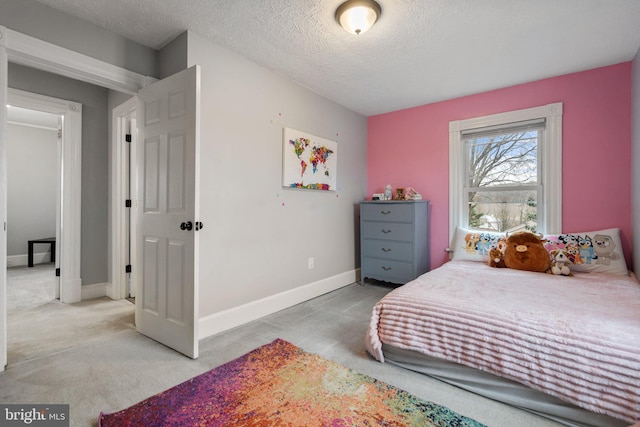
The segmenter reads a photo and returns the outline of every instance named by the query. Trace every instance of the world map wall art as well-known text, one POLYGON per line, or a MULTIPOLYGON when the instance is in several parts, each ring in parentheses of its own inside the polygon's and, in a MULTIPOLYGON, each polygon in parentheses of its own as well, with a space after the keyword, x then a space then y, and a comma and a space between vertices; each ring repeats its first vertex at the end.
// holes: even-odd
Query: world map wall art
POLYGON ((283 187, 333 191, 336 191, 337 149, 337 142, 328 140, 289 128, 284 128, 283 135, 283 187))

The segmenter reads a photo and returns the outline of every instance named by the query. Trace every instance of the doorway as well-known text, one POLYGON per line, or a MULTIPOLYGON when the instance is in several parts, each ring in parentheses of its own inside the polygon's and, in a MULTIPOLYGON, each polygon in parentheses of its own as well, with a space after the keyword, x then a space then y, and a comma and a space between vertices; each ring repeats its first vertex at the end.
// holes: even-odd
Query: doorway
POLYGON ((14 106, 7 106, 8 125, 5 146, 8 160, 7 165, 7 279, 8 293, 7 304, 9 312, 20 307, 36 307, 60 297, 59 282, 56 275, 56 269, 60 258, 55 256, 59 251, 61 191, 61 131, 62 117, 58 115, 14 106), (36 240, 43 243, 27 244, 36 240))
MULTIPOLYGON (((28 264, 27 249, 29 240, 58 237, 60 215, 59 212, 61 188, 60 175, 61 161, 60 156, 61 116, 54 114, 11 106, 8 107, 8 120, 7 137, 5 142, 8 161, 7 170, 7 216, 8 222, 7 261, 8 267, 28 264)), ((39 264, 49 259, 48 255, 44 257, 43 250, 49 251, 51 245, 37 245, 32 253, 32 263, 39 264)), ((55 247, 52 254, 55 260, 55 247)))
MULTIPOLYGON (((26 66, 59 74, 72 78, 133 95, 147 83, 148 79, 144 76, 49 43, 4 27, 0 25, 0 105, 8 105, 11 89, 7 89, 8 83, 8 62, 14 62, 26 66)), ((81 129, 82 104, 68 102, 63 105, 54 103, 47 107, 64 115, 63 146, 63 158, 74 159, 66 163, 62 181, 68 183, 69 194, 63 196, 63 228, 61 237, 61 300, 81 301, 80 258, 80 239, 81 129)), ((6 233, 0 233, 0 371, 4 370, 7 362, 6 261, 6 233)), ((6 170, 4 136, 0 141, 0 176, 4 176, 6 170)), ((6 186, 3 178, 0 187, 0 211, 6 211, 6 186)), ((0 108, 0 135, 4 135, 6 126, 6 108, 0 108)))
MULTIPOLYGON (((80 198, 79 175, 82 163, 74 164, 73 155, 80 152, 81 138, 82 104, 15 89, 7 88, 7 135, 11 134, 10 126, 16 112, 29 113, 33 120, 34 115, 51 120, 46 124, 35 124, 37 130, 51 132, 52 147, 37 146, 40 157, 49 157, 49 166, 45 166, 44 158, 39 162, 34 158, 28 158, 22 162, 12 156, 4 167, 7 179, 19 180, 25 176, 22 170, 40 168, 54 169, 50 176, 40 173, 31 177, 31 181, 51 181, 48 195, 43 192, 34 196, 42 199, 52 196, 54 201, 39 205, 38 209, 47 209, 53 223, 46 226, 38 222, 49 222, 41 216, 33 218, 26 231, 17 240, 26 246, 26 239, 31 240, 55 237, 55 265, 39 264, 38 262, 51 259, 51 253, 42 253, 43 245, 35 245, 32 256, 24 254, 24 250, 18 250, 19 254, 12 253, 12 239, 16 233, 20 236, 20 220, 16 216, 30 217, 29 207, 12 213, 13 204, 20 200, 20 195, 16 198, 11 195, 11 184, 7 182, 7 214, 6 237, 4 248, 6 254, 4 267, 6 308, 12 313, 12 361, 20 360, 23 347, 16 345, 16 316, 39 313, 52 286, 53 293, 49 302, 53 303, 57 299, 66 304, 79 302, 81 298, 80 263, 80 250, 73 247, 80 238, 80 223, 70 224, 80 217, 80 198), (7 265, 27 265, 31 257, 35 267, 26 267, 20 272, 11 271, 11 279, 15 283, 8 284, 7 265), (30 286, 31 298, 24 298, 25 292, 15 292, 16 279, 20 286, 30 286), (74 186, 73 179, 78 173, 78 181, 74 186), (18 167, 17 175, 11 171, 18 167)), ((13 155, 8 138, 3 141, 4 152, 13 155)), ((25 193, 32 190, 18 188, 18 193, 25 193)), ((36 138, 33 134, 29 135, 23 134, 22 138, 36 138)), ((20 335, 20 339, 29 339, 29 335, 20 335)), ((30 182, 27 186, 36 186, 36 182, 30 182)), ((5 328, 9 320, 5 317, 5 328)))
MULTIPOLYGON (((51 72, 131 95, 137 95, 141 89, 147 87, 153 79, 87 56, 68 49, 62 48, 4 27, 0 26, 0 105, 7 104, 7 66, 10 62, 51 72)), ((81 147, 80 122, 82 105, 70 103, 64 108, 63 159, 72 159, 63 163, 63 183, 67 184, 65 191, 71 186, 69 198, 65 193, 62 199, 63 225, 61 236, 61 252, 66 254, 61 260, 61 301, 66 297, 80 301, 81 297, 80 262, 80 221, 81 147), (69 123, 78 121, 77 133, 73 131, 74 127, 65 128, 69 123), (66 278, 76 282, 66 283, 65 274, 70 275, 66 278), (76 291, 78 294, 67 294, 66 290, 76 291)), ((2 273, 0 280, 0 371, 4 369, 7 361, 6 332, 6 274, 2 273)), ((190 337, 194 338, 196 353, 197 349, 197 307, 194 303, 197 293, 197 280, 193 280, 194 287, 189 294, 193 317, 185 326, 190 337)), ((197 142, 199 135, 199 114, 190 114, 190 132, 189 137, 197 142)), ((6 271, 6 234, 0 233, 0 272, 6 271)), ((190 99, 196 97, 189 105, 199 107, 199 71, 197 71, 198 81, 189 88, 190 99)), ((0 175, 4 174, 6 167, 4 160, 4 141, 0 138, 0 175)), ((6 109, 0 107, 0 135, 4 135, 6 124, 6 109)), ((6 189, 6 182, 0 182, 0 204, 5 203, 6 189)), ((171 102, 188 99, 181 94, 171 97, 171 102)), ((112 247, 109 255, 111 264, 115 261, 112 247)), ((192 214, 188 220, 198 220, 192 214)), ((110 233, 115 234, 116 228, 112 228, 110 233)), ((193 270, 197 271, 195 263, 195 255, 193 270)), ((184 168, 191 171, 197 168, 184 168)))
POLYGON ((60 285, 59 298, 61 302, 69 304, 81 301, 80 252, 80 234, 81 194, 80 190, 81 176, 81 155, 82 104, 74 102, 9 88, 7 104, 13 107, 42 112, 60 117, 60 152, 61 166, 59 174, 60 180, 60 202, 56 209, 59 214, 56 231, 56 266, 60 272, 59 281, 60 285))

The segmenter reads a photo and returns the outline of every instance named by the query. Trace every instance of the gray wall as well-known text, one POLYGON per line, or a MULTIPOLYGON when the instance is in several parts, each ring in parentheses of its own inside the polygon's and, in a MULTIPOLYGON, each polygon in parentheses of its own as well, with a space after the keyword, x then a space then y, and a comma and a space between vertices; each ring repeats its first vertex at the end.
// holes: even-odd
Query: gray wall
POLYGON ((57 75, 9 63, 8 87, 81 103, 83 116, 82 123, 82 172, 81 243, 82 247, 81 262, 82 285, 107 282, 108 177, 108 91, 107 89, 57 75))
POLYGON ((125 38, 32 0, 0 0, 0 24, 8 28, 86 55, 148 76, 157 77, 157 51, 141 45, 125 38))
MULTIPOLYGON (((6 146, 7 154, 7 256, 26 255, 28 247, 27 240, 56 236, 56 207, 58 167, 57 130, 45 129, 13 124, 8 124, 6 146)), ((34 253, 49 251, 49 245, 34 245, 34 253)))
POLYGON ((632 64, 632 164, 632 185, 631 189, 632 197, 632 219, 633 241, 633 270, 640 276, 640 49, 636 54, 632 64))
POLYGON ((159 78, 163 79, 180 71, 186 68, 187 60, 187 32, 184 32, 169 43, 160 51, 158 56, 159 72, 159 78))
POLYGON ((356 207, 366 194, 367 118, 316 94, 277 73, 271 71, 198 35, 188 32, 189 66, 200 64, 202 72, 201 91, 200 216, 206 227, 200 232, 200 316, 203 317, 354 271, 358 263, 356 244, 356 207), (282 143, 284 126, 338 142, 337 192, 282 188, 282 143), (308 257, 315 258, 315 269, 307 269, 308 257))

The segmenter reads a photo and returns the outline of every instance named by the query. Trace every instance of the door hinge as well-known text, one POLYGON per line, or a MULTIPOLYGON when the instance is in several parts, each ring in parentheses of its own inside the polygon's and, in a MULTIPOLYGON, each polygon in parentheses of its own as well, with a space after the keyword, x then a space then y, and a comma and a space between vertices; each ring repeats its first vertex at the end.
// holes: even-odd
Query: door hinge
POLYGON ((129 265, 126 265, 125 268, 125 272, 127 273, 131 273, 132 271, 132 267, 129 263, 129 265))
POLYGON ((126 208, 130 208, 132 207, 132 203, 131 199, 127 199, 126 201, 125 199, 125 206, 126 208))
POLYGON ((130 134, 126 134, 125 137, 125 141, 131 143, 132 141, 132 135, 130 134))
POLYGON ((55 272, 55 276, 58 277, 60 277, 60 268, 56 268, 55 272))

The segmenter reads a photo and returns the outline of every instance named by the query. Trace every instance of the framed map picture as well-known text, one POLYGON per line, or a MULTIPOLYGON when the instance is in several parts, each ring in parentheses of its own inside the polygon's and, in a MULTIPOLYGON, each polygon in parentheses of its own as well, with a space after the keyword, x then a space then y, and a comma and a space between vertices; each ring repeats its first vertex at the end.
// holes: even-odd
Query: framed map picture
POLYGON ((337 152, 337 142, 325 139, 289 128, 284 128, 283 133, 283 187, 336 191, 337 152))

